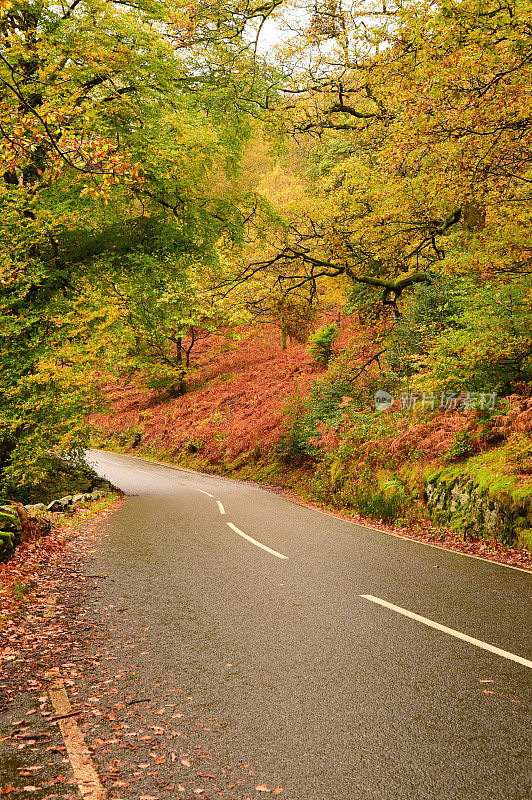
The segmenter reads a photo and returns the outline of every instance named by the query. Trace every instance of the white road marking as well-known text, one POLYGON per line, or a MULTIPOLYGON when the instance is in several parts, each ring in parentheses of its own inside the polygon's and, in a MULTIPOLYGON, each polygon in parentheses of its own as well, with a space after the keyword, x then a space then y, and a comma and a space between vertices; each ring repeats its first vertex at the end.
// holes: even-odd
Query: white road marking
POLYGON ((216 500, 220 513, 220 514, 225 515, 225 514, 226 513, 223 505, 220 500, 216 500))
POLYGON ((258 541, 254 539, 242 531, 238 528, 232 523, 226 523, 233 531, 248 541, 260 548, 264 550, 272 555, 277 557, 281 559, 287 559, 288 557, 270 548, 258 541))
POLYGON ((107 793, 101 783, 95 768, 80 728, 74 718, 66 716, 72 713, 72 709, 62 681, 57 680, 49 690, 49 694, 54 708, 58 716, 63 716, 58 722, 65 744, 67 752, 81 795, 84 800, 103 800, 107 797, 107 793))
POLYGON ((214 498, 214 496, 208 492, 200 489, 197 489, 197 491, 211 498, 214 498))
POLYGON ((441 631, 461 640, 530 668, 532 668, 532 661, 467 635, 461 632, 440 624, 420 615, 376 597, 371 595, 359 595, 363 598, 415 620, 435 629, 441 631))

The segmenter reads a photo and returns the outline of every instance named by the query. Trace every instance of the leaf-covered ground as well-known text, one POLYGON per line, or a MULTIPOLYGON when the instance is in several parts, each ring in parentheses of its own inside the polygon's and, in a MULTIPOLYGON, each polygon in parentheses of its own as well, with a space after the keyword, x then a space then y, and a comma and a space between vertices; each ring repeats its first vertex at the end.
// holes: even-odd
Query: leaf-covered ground
POLYGON ((2 623, 0 699, 3 720, 0 730, 0 793, 14 799, 31 796, 41 800, 77 798, 79 793, 47 690, 54 681, 61 678, 101 780, 111 800, 130 796, 140 800, 209 799, 243 800, 265 794, 285 796, 283 788, 244 762, 220 762, 212 754, 214 740, 223 729, 223 719, 197 717, 192 697, 168 680, 162 671, 148 687, 142 675, 143 664, 150 664, 150 675, 157 674, 157 665, 144 643, 130 628, 127 611, 119 601, 103 605, 98 587, 108 577, 91 572, 91 558, 105 533, 105 518, 112 510, 112 506, 86 525, 71 524, 39 542, 22 547, 12 561, 2 567, 2 623))

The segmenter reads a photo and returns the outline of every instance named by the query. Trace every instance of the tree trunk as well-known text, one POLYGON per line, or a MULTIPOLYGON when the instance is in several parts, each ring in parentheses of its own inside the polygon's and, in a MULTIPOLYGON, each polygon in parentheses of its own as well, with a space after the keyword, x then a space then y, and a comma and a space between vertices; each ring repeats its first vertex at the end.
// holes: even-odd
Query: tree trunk
POLYGON ((179 369, 180 376, 175 386, 170 389, 169 393, 172 398, 183 396, 186 392, 187 388, 185 379, 186 371, 183 361, 183 354, 182 339, 180 336, 176 341, 176 352, 175 359, 179 369))

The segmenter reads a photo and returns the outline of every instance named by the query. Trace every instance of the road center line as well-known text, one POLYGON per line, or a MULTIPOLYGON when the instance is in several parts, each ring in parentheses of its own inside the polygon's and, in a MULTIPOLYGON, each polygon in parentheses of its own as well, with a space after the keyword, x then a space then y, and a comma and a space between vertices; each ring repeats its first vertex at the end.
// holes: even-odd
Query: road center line
POLYGON ((220 500, 216 500, 220 513, 220 514, 225 515, 225 514, 226 513, 223 505, 220 500))
POLYGON ((208 492, 200 489, 197 489, 197 491, 211 498, 214 498, 214 496, 208 492))
MULTIPOLYGON (((82 732, 74 718, 67 717, 58 720, 65 745, 81 795, 84 800, 103 800, 107 797, 107 793, 100 781, 92 761, 90 753, 84 740, 82 732)), ((59 715, 64 717, 72 712, 70 703, 62 681, 58 680, 48 691, 55 711, 59 715)))
POLYGON ((275 556, 281 559, 287 559, 288 557, 270 548, 258 541, 254 539, 242 531, 238 528, 232 523, 226 523, 233 531, 243 538, 274 556, 275 556))
POLYGON ((363 598, 422 623, 437 630, 441 631, 461 640, 530 668, 532 668, 532 661, 477 639, 461 632, 440 624, 420 615, 376 597, 371 595, 358 595, 363 598))

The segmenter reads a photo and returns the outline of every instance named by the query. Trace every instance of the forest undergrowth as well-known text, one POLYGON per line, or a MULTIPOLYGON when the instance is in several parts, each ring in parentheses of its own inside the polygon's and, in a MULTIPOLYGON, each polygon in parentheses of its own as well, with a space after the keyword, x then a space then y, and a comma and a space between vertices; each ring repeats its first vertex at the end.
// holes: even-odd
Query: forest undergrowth
MULTIPOLYGON (((401 408, 407 398, 399 394, 390 409, 375 410, 375 394, 390 387, 378 369, 352 380, 358 369, 346 369, 346 353, 355 365, 368 361, 367 333, 350 317, 340 321, 332 356, 327 365, 317 365, 306 346, 296 343, 283 350, 276 327, 249 328, 240 343, 223 344, 213 338, 203 343, 189 392, 178 399, 153 391, 140 392, 134 384, 107 386, 108 411, 91 417, 93 445, 120 452, 131 453, 189 468, 257 482, 283 492, 287 497, 388 531, 523 566, 532 566, 528 513, 532 490, 532 396, 515 394, 496 401, 494 409, 462 408, 459 394, 456 408, 401 408), (524 516, 510 531, 489 533, 479 523, 468 526, 462 517, 439 519, 427 506, 426 484, 435 479, 452 483, 465 479, 489 497, 511 509, 523 509, 524 516)), ((320 321, 330 322, 333 312, 320 321)))

